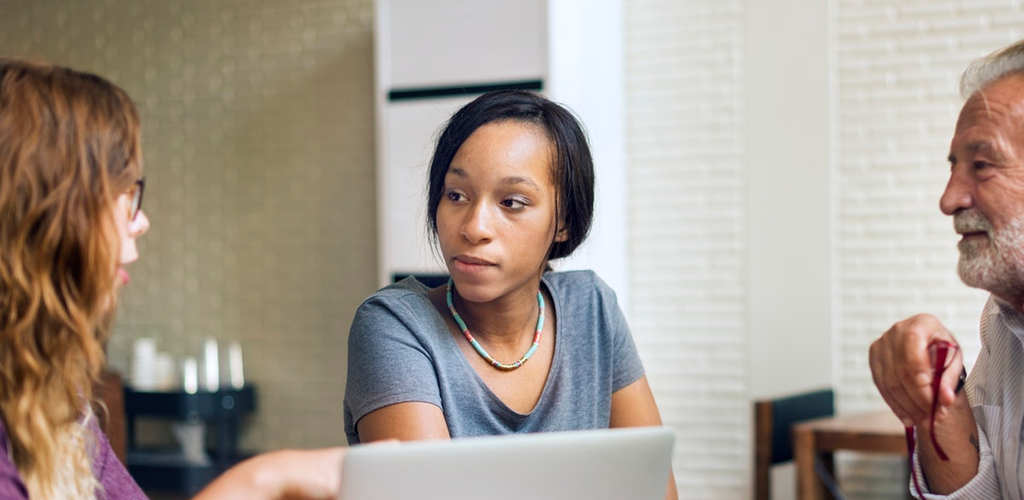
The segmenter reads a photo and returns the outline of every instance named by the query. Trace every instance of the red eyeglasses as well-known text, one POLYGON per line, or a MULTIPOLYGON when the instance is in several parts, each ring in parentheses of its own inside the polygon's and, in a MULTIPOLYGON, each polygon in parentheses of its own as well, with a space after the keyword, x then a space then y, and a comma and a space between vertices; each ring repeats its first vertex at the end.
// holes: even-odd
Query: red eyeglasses
MULTIPOLYGON (((936 341, 928 347, 933 366, 932 395, 932 406, 930 419, 930 436, 931 442, 940 459, 947 462, 948 457, 940 447, 935 437, 934 428, 940 384, 942 376, 952 359, 949 352, 957 350, 956 345, 946 341, 936 341)), ((916 444, 914 426, 904 428, 908 450, 909 469, 918 498, 925 498, 914 470, 914 460, 916 444)))

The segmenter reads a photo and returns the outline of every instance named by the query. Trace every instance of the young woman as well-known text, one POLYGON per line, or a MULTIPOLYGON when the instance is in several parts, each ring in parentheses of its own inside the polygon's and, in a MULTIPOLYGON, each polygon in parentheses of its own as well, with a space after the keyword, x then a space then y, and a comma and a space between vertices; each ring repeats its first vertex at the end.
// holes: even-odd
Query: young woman
MULTIPOLYGON (((125 92, 98 76, 35 62, 0 59, 0 499, 137 499, 146 498, 113 453, 91 410, 92 388, 105 361, 103 348, 119 287, 129 282, 126 266, 139 257, 135 241, 150 225, 141 207, 143 189, 138 112, 125 92)), ((340 485, 341 448, 315 451, 282 451, 256 457, 228 471, 198 495, 199 499, 335 498, 340 485)))
MULTIPOLYGON (((634 426, 661 425, 660 416, 624 318, 612 290, 591 271, 550 272, 549 260, 568 256, 585 240, 592 220, 594 197, 593 163, 585 134, 571 112, 535 93, 516 91, 486 93, 458 111, 447 124, 438 141, 429 171, 428 202, 429 228, 451 277, 447 285, 429 290, 412 278, 378 291, 358 308, 350 333, 348 377, 345 401, 346 432, 350 444, 390 438, 405 440, 634 426)), ((675 498, 674 481, 670 482, 669 497, 675 498)))

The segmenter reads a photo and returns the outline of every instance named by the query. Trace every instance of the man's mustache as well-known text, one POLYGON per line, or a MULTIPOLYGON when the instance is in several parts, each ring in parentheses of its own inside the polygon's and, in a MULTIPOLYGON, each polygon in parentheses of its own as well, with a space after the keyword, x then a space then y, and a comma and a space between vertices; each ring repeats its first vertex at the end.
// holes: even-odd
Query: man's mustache
POLYGON ((981 232, 990 233, 992 228, 991 223, 986 216, 976 209, 971 209, 956 213, 953 218, 954 230, 959 234, 963 234, 981 232))

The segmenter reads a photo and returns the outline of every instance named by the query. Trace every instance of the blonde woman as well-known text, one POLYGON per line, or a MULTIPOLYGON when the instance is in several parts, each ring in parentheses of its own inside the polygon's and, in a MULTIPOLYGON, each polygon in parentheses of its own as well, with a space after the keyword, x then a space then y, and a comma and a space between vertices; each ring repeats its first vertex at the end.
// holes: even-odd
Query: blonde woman
MULTIPOLYGON (((135 240, 150 227, 141 205, 143 190, 138 112, 126 93, 101 77, 43 63, 0 58, 0 418, 0 499, 137 499, 146 497, 112 452, 90 409, 93 385, 105 360, 103 349, 119 288, 128 282, 127 265, 139 258, 135 240)), ((340 485, 341 448, 312 451, 281 451, 258 456, 231 469, 201 492, 197 498, 334 498, 340 485)))

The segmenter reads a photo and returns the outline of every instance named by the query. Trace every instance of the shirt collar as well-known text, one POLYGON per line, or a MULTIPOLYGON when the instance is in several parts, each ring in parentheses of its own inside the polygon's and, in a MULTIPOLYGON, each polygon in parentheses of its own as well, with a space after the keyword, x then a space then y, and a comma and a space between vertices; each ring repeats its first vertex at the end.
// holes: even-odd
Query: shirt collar
POLYGON ((1008 302, 994 295, 990 295, 990 299, 986 308, 989 314, 996 316, 996 320, 1002 324, 1020 340, 1024 342, 1024 314, 1019 312, 1008 302))

